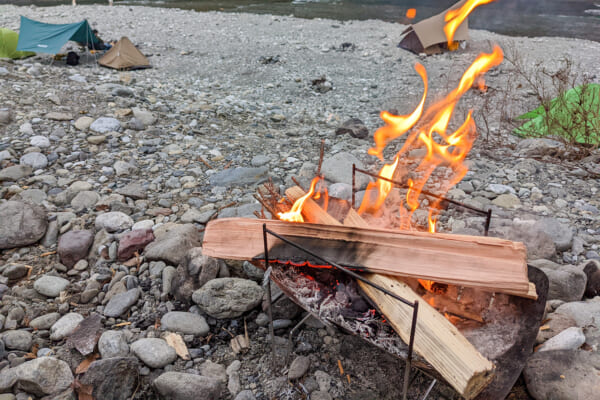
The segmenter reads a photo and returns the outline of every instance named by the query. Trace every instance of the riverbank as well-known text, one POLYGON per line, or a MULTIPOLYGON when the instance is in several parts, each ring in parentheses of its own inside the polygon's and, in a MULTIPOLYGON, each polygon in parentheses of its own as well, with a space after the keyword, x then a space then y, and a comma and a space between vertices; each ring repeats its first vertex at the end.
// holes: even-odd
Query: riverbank
MULTIPOLYGON (((115 386, 126 397, 150 399, 160 393, 186 393, 191 398, 219 390, 221 399, 299 399, 310 391, 312 399, 398 399, 403 363, 334 328, 313 321, 294 337, 292 368, 272 371, 261 287, 261 272, 247 263, 207 261, 198 251, 202 231, 209 219, 236 216, 252 217, 262 207, 253 199, 257 184, 270 176, 278 190, 293 185, 292 176, 305 184, 315 175, 321 141, 326 142, 323 172, 340 197, 349 197, 347 164, 352 160, 376 172, 382 163, 368 154, 381 110, 412 111, 422 95, 423 85, 413 66, 418 61, 427 68, 431 100, 446 95, 480 52, 489 52, 495 42, 508 54, 526 56, 529 67, 539 62, 552 71, 565 56, 573 60, 576 73, 598 83, 600 43, 575 38, 515 38, 474 30, 465 49, 426 58, 396 48, 405 26, 373 20, 340 22, 332 20, 120 6, 0 7, 0 26, 18 30, 19 15, 56 24, 87 19, 105 41, 127 36, 149 57, 153 69, 122 72, 97 67, 93 56, 85 55, 74 68, 44 55, 20 61, 0 61, 0 199, 0 218, 16 222, 0 224, 0 241, 2 339, 9 353, 0 362, 0 392, 29 392, 57 397, 59 392, 72 393, 73 373, 84 358, 79 350, 69 348, 64 340, 84 317, 98 314, 103 337, 97 347, 103 361, 77 379, 95 389, 94 398, 115 398, 115 386), (349 118, 360 118, 370 135, 363 139, 334 133, 349 118), (168 331, 180 332, 191 358, 178 357, 162 339, 168 331), (251 343, 247 353, 234 354, 230 346, 231 335, 243 334, 246 325, 251 343), (39 379, 43 388, 24 382, 27 376, 59 376, 54 381, 39 379), (54 356, 47 366, 28 357, 35 347, 38 357, 54 356), (103 381, 120 382, 113 387, 98 384, 103 381), (340 374, 339 359, 348 377, 340 374)), ((487 92, 471 91, 460 101, 459 116, 472 107, 481 135, 468 158, 470 172, 450 195, 475 207, 494 210, 490 233, 527 243, 530 262, 544 269, 551 281, 551 296, 546 309, 556 317, 540 334, 539 344, 571 327, 585 341, 567 350, 572 366, 540 352, 526 375, 529 392, 542 399, 550 391, 584 399, 597 383, 591 378, 582 380, 574 372, 593 368, 598 359, 597 292, 600 243, 599 150, 582 160, 572 161, 567 147, 557 141, 516 139, 503 113, 514 117, 536 106, 535 98, 508 61, 486 75, 487 92), (553 382, 545 372, 553 367, 567 378, 553 382), (509 97, 493 95, 510 86, 509 97), (485 104, 488 126, 481 117, 485 104)), ((483 219, 453 210, 440 219, 440 231, 480 235, 483 219)), ((285 296, 278 298, 276 312, 278 349, 303 313, 285 296)), ((453 390, 440 384, 435 389, 438 398, 457 399, 453 390)), ((512 399, 529 399, 522 381, 514 390, 512 399)), ((425 390, 430 379, 418 377, 413 396, 425 390)))

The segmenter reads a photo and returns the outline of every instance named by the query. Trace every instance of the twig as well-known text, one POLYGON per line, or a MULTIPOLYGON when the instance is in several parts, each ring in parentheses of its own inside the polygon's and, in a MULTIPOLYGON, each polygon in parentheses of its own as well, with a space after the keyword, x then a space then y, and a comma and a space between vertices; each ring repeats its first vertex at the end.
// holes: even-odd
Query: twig
POLYGON ((266 203, 266 201, 259 196, 255 194, 254 193, 254 197, 263 207, 269 211, 273 217, 276 217, 278 213, 272 207, 266 203))
POLYGON ((238 203, 236 202, 232 202, 230 203, 225 205, 218 208, 217 211, 219 212, 226 208, 228 208, 236 205, 238 203))
POLYGON ((233 161, 229 161, 223 168, 223 169, 227 169, 232 165, 233 161))
POLYGON ((325 141, 323 138, 321 141, 320 152, 320 154, 318 166, 316 174, 318 176, 320 175, 322 163, 323 162, 324 154, 325 141))
POLYGON ((48 251, 50 252, 46 252, 39 255, 39 257, 44 257, 55 254, 58 252, 56 251, 48 251))
POLYGON ((213 169, 213 168, 204 158, 200 156, 199 158, 201 162, 205 164, 209 169, 213 169))
POLYGON ((292 176, 291 178, 294 183, 303 190, 306 191, 295 177, 292 176))

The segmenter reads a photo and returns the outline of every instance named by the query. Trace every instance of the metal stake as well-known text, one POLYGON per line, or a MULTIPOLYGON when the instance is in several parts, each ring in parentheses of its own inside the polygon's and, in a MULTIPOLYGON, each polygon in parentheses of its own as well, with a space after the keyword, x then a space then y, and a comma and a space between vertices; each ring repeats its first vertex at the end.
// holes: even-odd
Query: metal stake
POLYGON ((404 378, 403 391, 403 400, 407 400, 407 395, 411 368, 415 335, 417 319, 418 309, 419 304, 416 299, 413 304, 413 314, 411 328, 410 337, 408 347, 404 378))
MULTIPOLYGON (((276 364, 276 351, 274 331, 274 326, 272 309, 271 283, 270 274, 267 278, 267 291, 266 289, 268 305, 269 327, 269 332, 271 337, 272 357, 272 367, 275 368, 276 364)), ((263 239, 264 243, 265 265, 265 271, 268 271, 269 265, 268 247, 267 236, 267 231, 266 224, 263 224, 263 239)))

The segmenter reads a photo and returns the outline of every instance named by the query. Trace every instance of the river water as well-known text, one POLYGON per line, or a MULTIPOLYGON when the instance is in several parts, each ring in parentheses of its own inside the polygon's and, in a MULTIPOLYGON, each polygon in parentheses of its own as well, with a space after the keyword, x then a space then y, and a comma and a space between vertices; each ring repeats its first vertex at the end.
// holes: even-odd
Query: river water
MULTIPOLYGON (((375 19, 406 24, 410 22, 405 16, 406 10, 414 7, 417 11, 416 21, 441 12, 457 0, 225 0, 115 0, 113 4, 171 7, 201 11, 219 10, 229 12, 246 12, 262 14, 291 15, 303 18, 328 18, 340 20, 367 19, 375 19)), ((600 41, 600 0, 498 0, 493 3, 478 7, 469 18, 470 27, 477 29, 484 29, 508 35, 523 36, 557 36, 579 38, 600 41), (591 14, 585 10, 594 10, 591 14)), ((70 1, 44 0, 0 0, 0 4, 10 4, 47 6, 70 3, 70 1)), ((78 0, 78 4, 106 4, 108 0, 78 0)))

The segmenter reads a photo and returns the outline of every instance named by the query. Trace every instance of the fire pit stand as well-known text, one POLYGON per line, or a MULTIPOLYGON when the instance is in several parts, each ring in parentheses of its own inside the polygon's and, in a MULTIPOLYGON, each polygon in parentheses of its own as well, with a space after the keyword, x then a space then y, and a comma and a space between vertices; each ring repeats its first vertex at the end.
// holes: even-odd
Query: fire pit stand
MULTIPOLYGON (((461 202, 447 198, 422 189, 421 193, 428 196, 436 198, 441 200, 483 215, 486 217, 484 225, 484 236, 488 236, 489 229, 491 221, 492 213, 492 209, 484 210, 470 206, 461 202)), ((409 187, 405 184, 370 172, 362 169, 357 168, 355 164, 353 164, 352 173, 352 192, 351 207, 355 209, 355 198, 357 190, 355 181, 356 173, 357 172, 379 179, 386 181, 400 188, 408 189, 409 187)))
MULTIPOLYGON (((413 308, 410 336, 407 353, 402 395, 403 400, 407 398, 414 343, 414 339, 418 314, 418 309, 419 305, 418 301, 411 302, 364 278, 358 274, 334 262, 325 259, 317 254, 270 230, 263 223, 264 261, 267 280, 267 300, 269 304, 268 314, 270 321, 270 331, 273 356, 273 360, 275 360, 275 352, 274 329, 272 313, 271 292, 270 282, 268 242, 268 235, 272 235, 287 244, 313 257, 326 265, 329 265, 349 276, 357 280, 361 281, 412 308, 413 308)), ((290 331, 290 337, 291 341, 293 332, 299 328, 305 321, 309 317, 307 316, 290 331)), ((435 383, 434 379, 423 400, 425 399, 435 383)))

